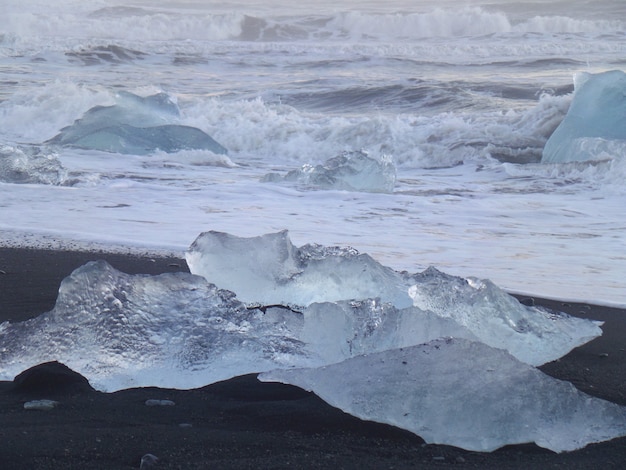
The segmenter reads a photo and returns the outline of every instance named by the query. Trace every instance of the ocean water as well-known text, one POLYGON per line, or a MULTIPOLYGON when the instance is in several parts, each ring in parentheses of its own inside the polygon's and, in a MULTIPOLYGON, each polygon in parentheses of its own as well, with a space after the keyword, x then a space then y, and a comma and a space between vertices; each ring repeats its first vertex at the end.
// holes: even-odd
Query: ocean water
POLYGON ((419 272, 431 265, 449 274, 487 278, 508 291, 562 299, 626 306, 626 164, 620 149, 593 162, 541 164, 544 143, 564 117, 571 102, 575 73, 626 69, 626 4, 620 0, 484 1, 322 1, 306 6, 284 1, 61 1, 1 0, 0 41, 0 228, 2 245, 102 247, 135 251, 183 253, 201 232, 215 230, 246 237, 287 229, 295 245, 314 244, 350 246, 397 270, 419 272), (93 107, 115 105, 122 91, 144 96, 165 92, 181 111, 177 123, 202 129, 228 150, 227 156, 205 150, 157 151, 142 156, 54 146, 45 143, 93 107), (396 181, 392 191, 354 191, 265 178, 270 173, 283 174, 358 151, 395 166, 396 181))

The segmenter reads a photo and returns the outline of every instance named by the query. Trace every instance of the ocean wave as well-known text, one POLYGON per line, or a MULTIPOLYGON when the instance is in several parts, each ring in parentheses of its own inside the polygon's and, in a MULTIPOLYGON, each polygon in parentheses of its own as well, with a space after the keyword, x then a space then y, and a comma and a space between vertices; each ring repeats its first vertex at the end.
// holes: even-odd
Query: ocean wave
POLYGON ((497 34, 564 34, 588 33, 607 34, 624 33, 626 21, 604 19, 582 19, 563 16, 537 16, 514 22, 505 12, 488 10, 478 7, 451 9, 438 8, 431 11, 415 13, 379 13, 352 11, 325 14, 273 15, 248 12, 244 10, 225 12, 170 10, 158 8, 110 7, 89 11, 85 8, 81 11, 40 12, 17 9, 8 11, 0 35, 3 44, 25 43, 35 42, 43 45, 52 38, 69 38, 75 40, 82 38, 136 41, 221 41, 225 40, 274 42, 291 41, 337 42, 346 40, 373 41, 420 40, 426 38, 455 38, 478 37, 497 34))

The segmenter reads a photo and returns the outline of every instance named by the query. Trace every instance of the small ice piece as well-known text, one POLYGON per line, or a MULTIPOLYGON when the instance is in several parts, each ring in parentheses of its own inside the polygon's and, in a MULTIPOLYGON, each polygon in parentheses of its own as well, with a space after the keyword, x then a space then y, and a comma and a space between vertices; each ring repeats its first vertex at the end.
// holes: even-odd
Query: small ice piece
POLYGON ((37 400, 29 401, 24 403, 24 410, 30 410, 49 411, 61 404, 57 401, 46 399, 37 400))
POLYGON ((143 455, 140 462, 140 470, 143 470, 155 467, 159 466, 158 465, 159 458, 152 454, 148 453, 148 454, 143 455))
POLYGON ((59 134, 45 143, 50 144, 124 154, 145 155, 159 150, 168 153, 192 149, 207 150, 217 154, 226 154, 227 150, 202 130, 193 127, 181 125, 175 122, 179 115, 178 107, 166 93, 160 93, 146 97, 141 97, 128 92, 118 92, 116 105, 109 106, 97 106, 90 109, 70 126, 63 128, 59 134))
POLYGON ((339 363, 318 368, 277 370, 260 374, 258 379, 265 382, 278 382, 294 385, 315 393, 331 405, 362 419, 390 424, 413 432, 429 443, 451 445, 473 451, 492 451, 506 445, 534 442, 539 446, 559 452, 576 450, 594 442, 600 442, 626 435, 626 408, 585 394, 567 382, 557 380, 516 359, 505 351, 476 342, 457 338, 436 340, 426 344, 355 357, 339 363))
POLYGON ((0 147, 0 182, 24 184, 36 184, 63 185, 68 181, 67 172, 55 154, 51 153, 46 153, 39 148, 32 146, 22 146, 14 147, 5 145, 0 147))
POLYGON ((626 73, 617 70, 595 74, 581 72, 575 75, 574 81, 575 89, 569 110, 563 120, 545 144, 542 157, 542 163, 559 163, 580 161, 601 160, 624 155, 626 150, 626 94, 626 73))
POLYGON ((274 173, 267 174, 262 180, 268 182, 278 182, 282 181, 295 182, 308 187, 354 191, 391 193, 394 189, 396 180, 396 169, 390 156, 383 156, 380 160, 370 157, 365 151, 345 152, 318 165, 307 164, 296 170, 292 170, 283 177, 274 173))
POLYGON ((0 379, 8 380, 29 367, 52 360, 60 361, 89 379, 94 388, 105 391, 144 386, 193 388, 247 373, 294 365, 319 365, 319 361, 305 349, 297 338, 297 329, 301 328, 302 316, 278 307, 264 311, 248 308, 237 300, 232 292, 220 290, 201 277, 185 273, 168 273, 156 276, 124 274, 103 261, 89 262, 76 270, 61 283, 55 309, 25 322, 0 324, 0 379))
POLYGON ((175 402, 171 400, 153 399, 149 399, 145 401, 145 405, 150 407, 159 406, 174 406, 175 402))

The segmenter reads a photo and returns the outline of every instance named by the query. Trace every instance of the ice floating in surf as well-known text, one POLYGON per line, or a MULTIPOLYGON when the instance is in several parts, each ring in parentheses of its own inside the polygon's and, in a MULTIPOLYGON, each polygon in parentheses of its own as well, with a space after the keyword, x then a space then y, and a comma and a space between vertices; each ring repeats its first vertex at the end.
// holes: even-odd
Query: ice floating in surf
POLYGON ((533 442, 542 447, 558 452, 575 450, 594 442, 600 442, 626 435, 626 408, 585 394, 569 383, 555 379, 530 366, 519 361, 504 351, 476 342, 456 338, 436 340, 427 344, 355 357, 340 363, 313 369, 293 369, 272 371, 259 375, 261 381, 291 384, 313 392, 332 405, 362 419, 390 424, 413 432, 429 443, 447 444, 475 451, 491 451, 506 445, 533 442))
POLYGON ((45 143, 50 144, 125 154, 145 155, 159 150, 169 154, 180 150, 206 150, 219 154, 225 154, 227 150, 202 130, 193 127, 176 124, 175 122, 179 115, 178 106, 164 93, 143 97, 126 92, 119 92, 114 106, 97 106, 90 109, 70 126, 66 127, 56 136, 45 143))
POLYGON ((581 161, 602 160, 622 155, 626 152, 626 73, 615 70, 597 74, 579 73, 574 77, 575 89, 572 102, 566 116, 545 144, 542 157, 542 163, 559 163, 581 161))
POLYGON ((323 189, 336 189, 340 190, 389 193, 393 192, 396 180, 396 169, 390 157, 384 156, 380 161, 369 156, 364 150, 355 152, 347 152, 328 160, 323 164, 314 166, 309 164, 303 166, 299 169, 290 171, 284 176, 274 173, 266 174, 262 181, 271 182, 294 182, 304 186, 323 189))
POLYGON ((46 154, 40 149, 33 147, 22 146, 18 147, 8 146, 0 146, 0 182, 13 183, 62 185, 68 182, 67 172, 58 159, 54 154, 46 154))
POLYGON ((297 248, 292 244, 286 231, 256 237, 243 238, 220 232, 205 232, 194 241, 186 255, 191 272, 200 275, 221 288, 235 292, 239 300, 254 305, 286 304, 301 308, 315 303, 375 299, 391 304, 399 310, 415 307, 452 320, 465 328, 488 345, 509 350, 517 358, 530 364, 539 365, 561 357, 575 347, 585 343, 602 334, 598 323, 523 305, 489 281, 472 278, 467 279, 448 275, 431 268, 417 274, 400 273, 380 264, 366 254, 360 254, 355 249, 307 245, 297 248))

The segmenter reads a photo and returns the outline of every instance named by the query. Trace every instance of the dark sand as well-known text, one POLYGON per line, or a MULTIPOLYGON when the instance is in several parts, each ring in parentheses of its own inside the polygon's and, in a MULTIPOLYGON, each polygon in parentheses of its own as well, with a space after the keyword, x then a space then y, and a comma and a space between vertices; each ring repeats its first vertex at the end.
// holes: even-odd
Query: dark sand
MULTIPOLYGON (((314 395, 290 386, 258 382, 253 374, 194 390, 133 389, 110 394, 74 389, 59 391, 16 390, 11 382, 0 382, 0 469, 118 469, 139 468, 142 455, 150 453, 160 458, 155 469, 290 468, 400 469, 404 468, 573 469, 626 468, 626 438, 589 446, 576 452, 557 454, 530 444, 509 446, 492 453, 470 452, 447 446, 427 445, 417 436, 389 426, 361 421, 327 405, 314 395), (51 411, 28 411, 23 409, 24 401, 42 398, 55 399, 62 404, 51 411), (149 407, 144 404, 147 399, 168 399, 176 402, 174 406, 149 407)), ((0 321, 20 321, 50 310, 53 306, 60 281, 76 268, 91 260, 104 259, 122 272, 154 274, 188 269, 183 259, 154 259, 112 254, 0 248, 0 321)), ((626 406, 626 310, 535 299, 535 303, 579 316, 605 321, 603 336, 579 348, 560 360, 541 368, 550 375, 570 381, 588 393, 626 406)))

